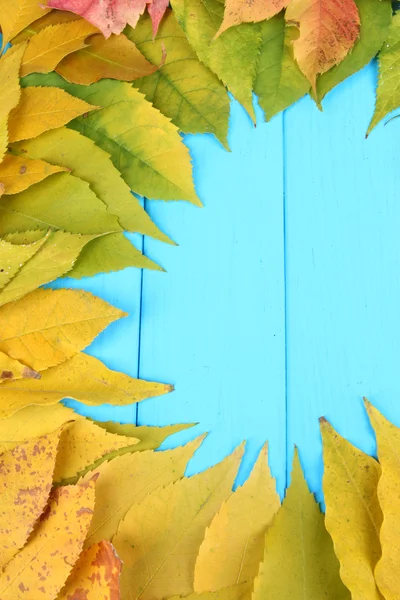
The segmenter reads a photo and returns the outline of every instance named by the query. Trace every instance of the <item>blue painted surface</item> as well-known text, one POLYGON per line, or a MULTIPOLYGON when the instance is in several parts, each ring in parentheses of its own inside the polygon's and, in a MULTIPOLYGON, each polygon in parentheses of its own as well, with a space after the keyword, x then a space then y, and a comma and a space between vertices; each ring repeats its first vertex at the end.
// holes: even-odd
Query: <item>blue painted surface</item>
MULTIPOLYGON (((325 414, 342 433, 363 449, 374 453, 374 440, 360 401, 365 394, 394 421, 400 424, 398 361, 400 354, 400 237, 400 171, 398 167, 400 120, 378 127, 366 141, 364 135, 373 110, 375 67, 370 65, 327 96, 323 114, 306 98, 268 124, 253 127, 242 108, 233 102, 230 132, 231 154, 209 136, 186 136, 193 157, 196 186, 206 208, 198 209, 184 203, 147 202, 147 209, 159 225, 180 244, 178 249, 145 239, 144 252, 164 266, 168 273, 125 271, 78 283, 131 313, 130 317, 110 327, 90 349, 110 366, 141 377, 174 383, 177 389, 172 396, 149 400, 138 405, 137 423, 159 425, 175 422, 199 421, 196 431, 212 432, 188 468, 191 473, 217 462, 245 437, 249 441, 240 480, 246 475, 264 439, 270 440, 270 462, 282 493, 294 443, 298 445, 312 490, 320 490, 322 468, 318 417, 325 414)), ((85 411, 104 419, 135 420, 132 408, 85 411)), ((193 430, 181 433, 168 443, 174 444, 194 436, 193 430)))

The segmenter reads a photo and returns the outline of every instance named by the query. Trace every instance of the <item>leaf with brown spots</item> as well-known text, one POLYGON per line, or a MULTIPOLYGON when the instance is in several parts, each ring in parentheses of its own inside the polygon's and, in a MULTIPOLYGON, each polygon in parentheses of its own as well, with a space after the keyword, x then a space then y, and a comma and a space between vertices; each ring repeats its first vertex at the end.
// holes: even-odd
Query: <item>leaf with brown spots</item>
POLYGON ((310 82, 315 94, 317 76, 325 72, 342 61, 353 47, 359 35, 360 27, 360 20, 358 10, 354 0, 291 0, 286 11, 285 17, 288 25, 297 27, 299 31, 299 37, 293 41, 294 56, 301 70, 310 82))
POLYGON ((244 23, 258 22, 267 20, 279 13, 284 8, 288 5, 289 0, 226 0, 225 4, 224 19, 215 37, 220 35, 229 28, 244 23))
POLYGON ((122 564, 111 543, 106 541, 102 541, 93 545, 82 553, 58 599, 59 600, 119 600, 119 582, 122 564))
POLYGON ((2 381, 28 378, 40 378, 40 374, 29 367, 14 359, 9 356, 5 353, 0 351, 0 384, 2 381))
MULTIPOLYGON (((0 455, 0 566, 6 564, 23 547, 32 531, 35 523, 40 516, 47 502, 51 489, 58 445, 62 431, 62 427, 54 432, 44 436, 35 438, 14 448, 0 455)), ((6 599, 1 592, 0 598, 6 599)))
POLYGON ((95 480, 93 479, 83 484, 57 488, 51 493, 48 505, 25 547, 7 564, 0 576, 0 600, 38 600, 43 597, 49 600, 54 600, 65 583, 81 553, 83 544, 92 518, 95 499, 95 480))
POLYGON ((25 190, 32 185, 41 181, 47 177, 55 173, 68 170, 67 168, 53 165, 41 160, 34 160, 8 154, 6 154, 3 160, 0 164, 0 181, 4 186, 4 194, 16 194, 25 190))

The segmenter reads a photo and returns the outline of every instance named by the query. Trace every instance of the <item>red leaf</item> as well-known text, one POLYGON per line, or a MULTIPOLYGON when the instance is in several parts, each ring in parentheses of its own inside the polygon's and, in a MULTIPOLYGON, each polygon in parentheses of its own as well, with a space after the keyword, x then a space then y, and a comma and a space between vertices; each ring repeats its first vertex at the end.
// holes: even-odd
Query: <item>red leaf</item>
POLYGON ((157 33, 159 25, 169 5, 169 0, 153 0, 152 2, 147 4, 147 9, 152 21, 153 36, 155 37, 157 33))

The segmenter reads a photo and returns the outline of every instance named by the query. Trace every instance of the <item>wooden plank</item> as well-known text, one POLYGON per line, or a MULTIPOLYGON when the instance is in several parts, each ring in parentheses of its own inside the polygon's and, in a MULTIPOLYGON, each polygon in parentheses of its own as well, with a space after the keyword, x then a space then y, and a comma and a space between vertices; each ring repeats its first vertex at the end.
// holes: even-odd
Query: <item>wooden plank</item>
MULTIPOLYGON (((129 268, 116 273, 100 274, 93 277, 79 280, 69 278, 59 279, 50 286, 56 288, 65 287, 86 290, 102 298, 113 305, 128 313, 128 316, 112 324, 95 339, 86 352, 100 359, 111 369, 122 371, 133 377, 138 377, 139 332, 140 328, 141 270, 129 268)), ((109 420, 132 423, 136 423, 136 406, 114 407, 107 405, 96 407, 86 406, 75 401, 70 400, 65 402, 80 413, 98 420, 109 420)), ((142 236, 129 234, 129 238, 134 241, 137 248, 142 248, 142 236)))
MULTIPOLYGON (((282 147, 281 116, 271 123, 254 127, 241 107, 234 103, 231 117, 230 140, 232 152, 228 153, 210 136, 186 136, 193 157, 196 185, 205 208, 199 209, 184 203, 147 203, 151 216, 180 246, 170 247, 145 239, 146 254, 161 264, 168 272, 164 274, 143 272, 143 287, 140 359, 140 376, 176 384, 176 390, 171 396, 142 402, 138 408, 138 422, 142 424, 163 425, 173 422, 200 422, 195 432, 208 431, 212 432, 192 462, 188 472, 193 473, 219 461, 246 437, 248 442, 245 464, 240 477, 246 476, 265 438, 270 440, 270 461, 282 492, 285 473, 285 413, 283 227, 282 147)), ((175 445, 194 436, 192 429, 174 438, 175 445)))
POLYGON ((310 99, 304 99, 286 113, 284 119, 286 216, 288 392, 288 455, 292 454, 293 443, 297 443, 313 490, 320 490, 322 467, 318 417, 325 415, 341 433, 365 451, 375 452, 374 439, 362 406, 362 396, 366 395, 391 418, 400 423, 399 385, 398 381, 400 346, 400 280, 399 276, 400 256, 400 171, 398 167, 400 120, 395 120, 386 127, 379 126, 366 141, 365 133, 373 111, 376 68, 370 65, 330 94, 326 100, 323 113, 318 112, 310 99))

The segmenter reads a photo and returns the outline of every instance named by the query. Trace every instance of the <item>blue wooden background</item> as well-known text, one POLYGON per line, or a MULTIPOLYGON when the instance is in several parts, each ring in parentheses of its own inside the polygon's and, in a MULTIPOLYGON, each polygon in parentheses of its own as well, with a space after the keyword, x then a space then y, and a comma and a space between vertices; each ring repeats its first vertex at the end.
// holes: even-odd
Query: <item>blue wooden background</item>
POLYGON ((287 480, 294 444, 298 445, 310 487, 320 494, 322 468, 318 416, 325 415, 339 431, 364 450, 374 452, 374 439, 363 410, 362 395, 366 395, 389 417, 400 425, 400 167, 400 119, 378 127, 366 141, 365 132, 373 111, 376 67, 372 64, 334 90, 326 99, 322 114, 307 97, 269 123, 263 123, 260 113, 256 129, 238 103, 232 102, 229 154, 210 136, 185 136, 193 158, 196 186, 205 208, 199 209, 184 203, 146 202, 146 208, 160 227, 180 244, 177 248, 137 237, 137 244, 168 273, 142 272, 133 269, 68 284, 92 291, 130 313, 129 317, 111 326, 88 350, 112 367, 133 375, 176 384, 175 393, 123 409, 78 407, 84 414, 142 424, 162 425, 174 422, 198 422, 197 427, 168 440, 171 447, 203 431, 211 432, 189 467, 190 474, 217 462, 245 437, 248 441, 245 459, 239 478, 242 482, 265 439, 270 441, 270 463, 281 493, 287 480))

